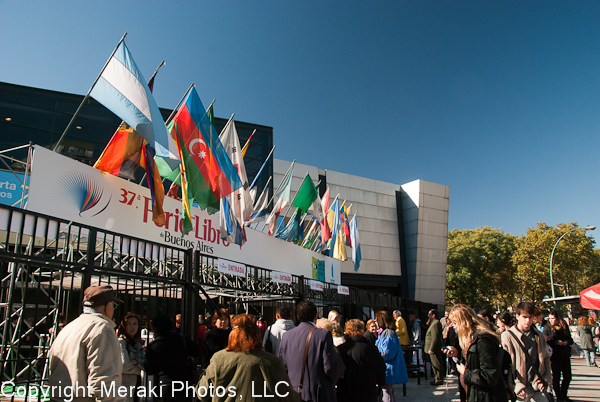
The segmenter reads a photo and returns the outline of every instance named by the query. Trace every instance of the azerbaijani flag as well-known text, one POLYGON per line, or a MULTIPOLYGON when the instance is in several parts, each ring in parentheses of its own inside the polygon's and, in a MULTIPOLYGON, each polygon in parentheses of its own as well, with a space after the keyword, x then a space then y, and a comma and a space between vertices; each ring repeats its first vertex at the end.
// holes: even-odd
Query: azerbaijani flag
POLYGON ((188 190, 201 209, 214 208, 214 211, 219 210, 219 200, 242 186, 237 170, 226 152, 199 98, 195 88, 192 88, 179 110, 169 125, 169 130, 174 142, 180 146, 179 152, 182 159, 182 165, 185 164, 185 172, 188 190))

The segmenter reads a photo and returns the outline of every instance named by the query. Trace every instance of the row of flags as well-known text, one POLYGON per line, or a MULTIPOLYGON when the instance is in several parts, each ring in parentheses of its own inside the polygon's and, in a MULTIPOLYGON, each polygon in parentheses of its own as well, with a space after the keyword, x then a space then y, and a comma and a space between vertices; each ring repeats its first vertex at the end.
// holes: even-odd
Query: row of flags
POLYGON ((338 194, 329 208, 330 191, 329 187, 321 198, 318 194, 318 184, 315 185, 309 174, 306 174, 290 206, 296 208, 284 227, 280 226, 286 221, 279 218, 285 206, 289 204, 294 163, 293 161, 283 179, 277 194, 281 194, 267 221, 268 233, 283 240, 293 242, 305 248, 320 252, 342 261, 347 260, 346 246, 352 247, 352 258, 357 272, 362 258, 356 216, 356 212, 351 220, 348 219, 351 206, 347 207, 346 202, 340 203, 338 194), (276 229, 274 225, 279 221, 276 229))
POLYGON ((245 169, 244 156, 254 132, 242 148, 232 116, 219 135, 215 130, 213 103, 205 110, 193 84, 188 90, 172 116, 165 123, 152 95, 155 73, 147 84, 124 42, 124 36, 92 87, 89 94, 123 120, 111 140, 94 166, 102 171, 132 180, 140 166, 144 169, 146 182, 151 194, 153 219, 158 224, 165 224, 165 215, 162 206, 165 194, 163 179, 167 179, 173 183, 167 194, 174 197, 181 191, 182 211, 182 235, 192 230, 191 206, 195 203, 210 214, 220 212, 221 239, 241 246, 246 242, 246 228, 264 221, 270 235, 295 243, 305 248, 324 253, 341 260, 346 260, 346 245, 352 247, 352 257, 357 271, 361 260, 360 243, 355 214, 352 220, 348 220, 349 207, 339 203, 338 196, 329 207, 329 188, 321 199, 318 194, 318 189, 307 172, 292 201, 291 190, 294 160, 271 199, 268 190, 271 177, 258 198, 256 184, 273 151, 269 155, 250 185, 245 169), (285 219, 279 219, 285 207, 296 209, 284 226, 285 219), (269 204, 275 200, 272 212, 268 213, 269 204))

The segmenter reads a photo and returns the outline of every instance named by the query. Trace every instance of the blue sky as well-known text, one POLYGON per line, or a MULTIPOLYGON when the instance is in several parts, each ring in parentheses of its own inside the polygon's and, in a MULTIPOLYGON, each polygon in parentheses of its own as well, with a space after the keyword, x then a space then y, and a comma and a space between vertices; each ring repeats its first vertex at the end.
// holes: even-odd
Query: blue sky
POLYGON ((261 1, 62 1, 58 2, 0 0, 0 81, 85 95, 124 32, 128 32, 126 43, 147 79, 163 59, 167 64, 157 76, 154 94, 159 106, 173 109, 192 81, 206 105, 215 97, 215 115, 226 118, 235 113, 235 119, 274 127, 275 157, 399 184, 421 179, 450 186, 449 230, 492 226, 520 236, 537 223, 578 222, 581 226, 600 225, 598 169, 600 118, 600 9, 599 1, 261 1))

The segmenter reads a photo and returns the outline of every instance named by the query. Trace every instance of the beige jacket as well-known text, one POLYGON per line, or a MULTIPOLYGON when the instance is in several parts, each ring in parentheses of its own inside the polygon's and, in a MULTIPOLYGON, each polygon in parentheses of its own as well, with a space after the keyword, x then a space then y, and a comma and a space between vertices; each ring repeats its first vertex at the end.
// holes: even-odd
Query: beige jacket
MULTIPOLYGON (((521 343, 521 332, 514 326, 502 333, 501 338, 502 342, 502 346, 511 356, 515 373, 515 386, 514 393, 519 394, 527 385, 527 361, 524 352, 515 339, 508 331, 510 331, 515 334, 521 343)), ((539 364, 538 370, 547 386, 552 385, 552 376, 550 358, 547 351, 545 336, 538 331, 532 325, 532 329, 536 334, 539 364)), ((533 391, 540 391, 541 381, 536 377, 532 384, 533 391)))
POLYGON ((121 359, 121 348, 114 329, 115 324, 104 315, 97 313, 93 314, 83 314, 66 326, 58 334, 51 347, 49 353, 50 376, 49 382, 52 400, 58 401, 69 400, 73 396, 73 402, 85 402, 98 400, 105 401, 124 401, 118 395, 117 391, 121 384, 123 365, 121 359), (76 392, 75 385, 81 387, 76 392), (107 396, 106 390, 113 393, 107 396))

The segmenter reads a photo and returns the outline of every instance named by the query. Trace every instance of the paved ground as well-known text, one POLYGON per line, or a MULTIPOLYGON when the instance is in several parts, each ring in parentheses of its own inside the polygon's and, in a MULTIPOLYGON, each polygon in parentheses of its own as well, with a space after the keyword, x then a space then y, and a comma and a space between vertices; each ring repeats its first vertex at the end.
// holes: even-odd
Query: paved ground
MULTIPOLYGON (((421 376, 421 384, 418 386, 416 378, 411 378, 406 387, 406 396, 403 396, 402 385, 398 385, 394 388, 396 397, 399 402, 460 402, 458 391, 457 379, 448 379, 443 386, 432 387, 429 383, 432 379, 430 375, 427 381, 421 376)), ((572 364, 573 378, 569 389, 568 396, 575 402, 600 402, 600 368, 596 367, 587 367, 584 359, 573 356, 571 360, 572 364)))

